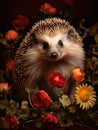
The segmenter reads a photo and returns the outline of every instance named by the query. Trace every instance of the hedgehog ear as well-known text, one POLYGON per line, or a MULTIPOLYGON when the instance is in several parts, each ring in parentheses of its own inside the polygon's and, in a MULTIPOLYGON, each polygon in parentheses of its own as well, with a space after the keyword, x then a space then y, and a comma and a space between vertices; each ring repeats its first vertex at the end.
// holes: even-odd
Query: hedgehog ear
POLYGON ((76 40, 77 36, 75 34, 73 29, 69 29, 67 35, 68 39, 73 38, 75 38, 76 40))
POLYGON ((33 33, 31 33, 30 36, 30 40, 32 44, 33 45, 37 45, 38 43, 38 41, 35 34, 33 33))

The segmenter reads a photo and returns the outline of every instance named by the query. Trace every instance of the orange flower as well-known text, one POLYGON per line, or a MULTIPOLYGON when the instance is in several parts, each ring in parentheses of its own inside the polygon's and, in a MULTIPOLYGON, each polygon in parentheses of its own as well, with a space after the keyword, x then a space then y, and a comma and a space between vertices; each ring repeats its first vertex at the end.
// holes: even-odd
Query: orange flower
POLYGON ((6 66, 8 71, 9 70, 12 71, 14 69, 15 61, 12 59, 11 59, 7 62, 6 66))
POLYGON ((8 84, 9 83, 0 83, 0 91, 1 93, 4 89, 7 93, 10 88, 8 84))
POLYGON ((49 3, 43 3, 45 4, 41 5, 40 9, 45 10, 49 9, 51 6, 49 3))
POLYGON ((45 4, 41 5, 40 10, 45 13, 48 14, 53 15, 57 12, 56 8, 52 7, 49 3, 43 3, 45 4))
POLYGON ((85 74, 83 70, 79 67, 75 67, 74 69, 73 67, 72 74, 73 78, 78 81, 83 81, 84 79, 85 74))
POLYGON ((18 39, 19 38, 19 34, 14 30, 10 30, 5 33, 5 37, 7 41, 13 41, 18 39))

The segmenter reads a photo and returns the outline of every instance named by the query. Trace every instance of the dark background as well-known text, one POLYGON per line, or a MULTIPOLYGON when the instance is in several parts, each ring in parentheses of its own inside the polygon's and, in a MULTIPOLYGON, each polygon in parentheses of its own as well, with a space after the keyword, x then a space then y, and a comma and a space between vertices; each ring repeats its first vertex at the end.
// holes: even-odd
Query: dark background
MULTIPOLYGON (((2 0, 0 3, 0 31, 2 31, 10 29, 11 23, 13 19, 14 19, 17 14, 22 14, 26 16, 30 19, 31 24, 32 24, 41 18, 40 15, 39 7, 44 3, 47 2, 51 4, 52 6, 57 8, 57 11, 63 10, 64 6, 63 0, 2 0)), ((77 26, 79 20, 83 18, 85 18, 88 25, 89 26, 93 24, 97 21, 98 21, 98 4, 97 0, 75 0, 75 6, 71 7, 70 12, 70 20, 74 26, 77 26)))

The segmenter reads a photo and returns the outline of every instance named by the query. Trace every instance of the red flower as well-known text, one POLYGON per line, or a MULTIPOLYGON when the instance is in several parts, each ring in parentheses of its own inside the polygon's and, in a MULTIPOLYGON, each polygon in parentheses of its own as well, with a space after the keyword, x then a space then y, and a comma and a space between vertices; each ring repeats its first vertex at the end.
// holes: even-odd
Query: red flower
POLYGON ((57 117, 50 113, 45 113, 47 114, 43 115, 42 120, 43 125, 47 127, 53 127, 57 126, 57 125, 59 121, 57 117))
POLYGON ((14 28, 15 28, 16 31, 23 30, 27 27, 29 23, 29 19, 25 16, 20 14, 21 15, 17 15, 16 19, 14 19, 12 23, 14 28))
POLYGON ((70 5, 68 6, 73 6, 74 4, 74 0, 64 0, 64 3, 70 5))
POLYGON ((15 128, 18 122, 16 116, 12 115, 6 115, 5 121, 8 123, 10 128, 15 128))
POLYGON ((11 59, 7 62, 6 66, 8 71, 9 69, 11 72, 14 68, 15 62, 15 60, 11 59))
POLYGON ((33 105, 38 108, 44 108, 48 107, 51 103, 52 101, 50 97, 48 95, 44 90, 41 90, 36 93, 35 94, 33 97, 33 105))
POLYGON ((61 75, 62 74, 58 72, 54 72, 50 74, 48 78, 51 84, 55 87, 61 88, 65 88, 66 84, 66 78, 65 78, 61 75))
POLYGON ((84 79, 85 74, 83 70, 79 67, 75 67, 74 69, 73 67, 72 74, 73 78, 78 81, 83 81, 84 79))

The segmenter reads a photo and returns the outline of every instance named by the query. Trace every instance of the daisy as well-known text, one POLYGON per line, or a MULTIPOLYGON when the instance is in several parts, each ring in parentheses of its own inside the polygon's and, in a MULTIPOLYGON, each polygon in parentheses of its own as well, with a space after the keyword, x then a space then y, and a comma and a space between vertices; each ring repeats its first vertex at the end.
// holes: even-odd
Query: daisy
POLYGON ((89 85, 85 84, 83 84, 78 87, 76 87, 75 97, 76 101, 76 103, 80 105, 80 108, 81 106, 83 110, 86 109, 86 110, 89 109, 89 108, 94 106, 95 105, 96 97, 96 92, 95 92, 93 87, 89 85))

